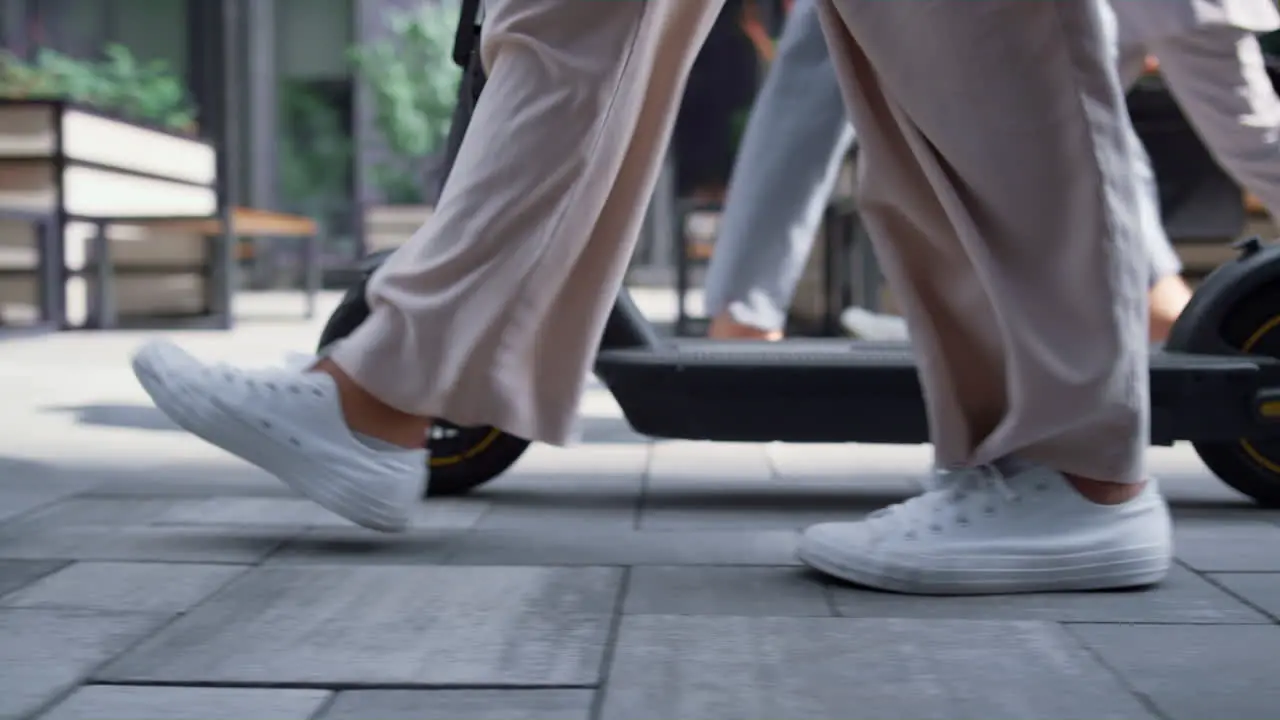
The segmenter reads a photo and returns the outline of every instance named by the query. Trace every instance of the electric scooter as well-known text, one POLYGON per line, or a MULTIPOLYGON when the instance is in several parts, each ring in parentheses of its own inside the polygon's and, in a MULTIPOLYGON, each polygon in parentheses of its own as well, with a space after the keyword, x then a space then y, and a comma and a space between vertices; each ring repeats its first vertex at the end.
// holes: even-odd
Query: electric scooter
MULTIPOLYGON (((770 342, 722 341, 661 337, 622 289, 604 331, 594 371, 615 398, 634 431, 657 438, 723 441, 843 442, 927 444, 928 428, 915 365, 908 346, 834 339, 770 342)), ((1163 349, 1152 354, 1150 363, 1151 441, 1159 446, 1189 440, 1208 467, 1229 485, 1262 504, 1280 506, 1280 248, 1252 239, 1237 244, 1238 256, 1209 275, 1201 284, 1163 349)), ((425 444, 430 451, 429 495, 462 494, 503 473, 520 457, 530 442, 492 427, 461 427, 438 418, 425 444)), ((465 1, 453 57, 464 69, 456 131, 451 134, 451 153, 455 152, 484 81, 476 47, 479 31, 478 1, 465 1)), ((389 252, 366 258, 364 280, 349 290, 322 333, 321 349, 350 334, 368 315, 364 283, 389 252)))

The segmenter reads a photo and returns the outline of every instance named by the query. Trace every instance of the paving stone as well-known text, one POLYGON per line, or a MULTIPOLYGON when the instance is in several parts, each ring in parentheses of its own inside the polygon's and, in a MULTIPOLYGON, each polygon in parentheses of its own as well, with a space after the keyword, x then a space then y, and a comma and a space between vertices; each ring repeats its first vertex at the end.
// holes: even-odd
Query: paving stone
MULTIPOLYGON (((0 525, 20 518, 87 489, 92 484, 77 474, 48 463, 14 458, 0 457, 0 525)), ((12 433, 10 424, 6 429, 7 439, 13 443, 12 433)), ((0 397, 10 400, 4 391, 0 389, 0 397)), ((9 447, 21 446, 20 441, 9 447)))
POLYGON ((156 562, 185 562, 222 563, 244 565, 258 563, 296 533, 291 531, 266 529, 178 527, 128 527, 115 528, 105 527, 76 527, 25 532, 0 531, 0 558, 156 562))
POLYGON ((1185 568, 1175 566, 1167 580, 1157 588, 1140 591, 1036 594, 1005 596, 957 597, 915 597, 879 592, 842 585, 832 586, 832 597, 838 613, 847 617, 958 618, 1079 622, 1156 623, 1270 623, 1269 619, 1185 568))
POLYGON ((9 720, 26 717, 72 687, 97 666, 124 650, 163 621, 164 617, 139 614, 110 614, 44 610, 0 609, 0 719, 9 720))
POLYGON ((172 507, 174 501, 167 499, 135 499, 73 497, 50 505, 7 525, 0 529, 4 534, 37 533, 49 530, 69 530, 117 529, 127 527, 142 527, 155 520, 172 507))
POLYGON ((65 566, 66 562, 46 561, 0 560, 0 597, 19 589, 65 566))
POLYGON ((91 489, 82 494, 84 498, 107 499, 180 499, 210 497, 271 497, 291 499, 297 497, 293 491, 269 474, 253 466, 225 456, 203 460, 184 457, 177 461, 165 462, 130 462, 120 461, 105 469, 95 471, 100 478, 91 489))
POLYGON ((152 563, 85 562, 73 564, 26 587, 0 600, 0 605, 16 607, 55 607, 127 612, 171 613, 184 612, 217 590, 245 570, 246 566, 152 563))
POLYGON ((340 693, 330 706, 317 720, 448 720, 585 720, 589 719, 593 693, 589 690, 561 689, 542 689, 538 690, 503 690, 351 691, 340 693))
POLYGON ((798 534, 792 531, 757 531, 640 532, 602 531, 567 528, 550 528, 540 531, 474 530, 458 534, 448 541, 446 563, 462 565, 755 565, 794 565, 798 534))
POLYGON ((1280 710, 1280 682, 1276 682, 1276 668, 1280 666, 1280 626, 1102 625, 1073 625, 1068 628, 1080 638, 1135 689, 1150 699, 1166 717, 1176 720, 1200 720, 1204 718, 1275 718, 1280 710))
POLYGON ((1219 522, 1178 523, 1175 527, 1175 551, 1178 559, 1191 568, 1201 572, 1280 572, 1280 552, 1275 552, 1280 545, 1280 526, 1262 522, 1228 524, 1219 522))
POLYGON ((114 682, 357 685, 584 685, 596 682, 620 580, 620 571, 606 568, 543 568, 281 567, 253 570, 107 667, 99 677, 114 682))
POLYGON ((624 605, 624 614, 679 615, 804 616, 830 616, 832 612, 822 583, 796 568, 718 567, 637 567, 632 570, 624 605))
POLYGON ((0 527, 22 519, 32 512, 37 512, 41 509, 66 497, 74 491, 67 490, 48 490, 37 488, 0 489, 0 527))
POLYGON ((131 686, 97 686, 80 687, 66 699, 36 720, 202 720, 241 720, 245 718, 269 718, 273 720, 307 720, 327 701, 331 693, 323 690, 291 689, 131 686))
POLYGON ((1215 574, 1211 576, 1213 580, 1247 602, 1269 614, 1276 620, 1280 620, 1280 573, 1239 573, 1237 574, 1215 574))
POLYGON ((590 479, 578 481, 546 482, 520 482, 516 480, 477 490, 476 497, 486 500, 488 510, 475 526, 479 529, 540 529, 550 527, 569 527, 601 530, 630 531, 635 527, 641 494, 639 481, 628 483, 590 479))
POLYGON ((800 480, 808 482, 820 478, 859 487, 891 488, 895 491, 911 493, 918 492, 920 478, 930 471, 933 459, 931 445, 891 445, 848 443, 816 444, 802 443, 772 443, 766 446, 766 452, 778 477, 782 480, 800 480))
POLYGON ((744 443, 721 443, 698 441, 664 441, 652 444, 647 472, 648 487, 652 489, 670 486, 678 487, 691 480, 704 481, 718 480, 733 484, 750 481, 769 482, 775 478, 765 445, 744 443))
POLYGON ((902 500, 919 491, 894 490, 879 494, 853 483, 771 480, 773 481, 691 478, 676 484, 651 484, 645 491, 640 526, 642 530, 722 530, 799 529, 818 522, 858 519, 873 511, 902 500))
POLYGON ((531 445, 513 466, 492 483, 588 479, 599 478, 616 482, 633 482, 642 479, 648 464, 649 448, 648 444, 624 443, 625 444, 577 445, 570 447, 555 447, 538 444, 531 445))
POLYGON ((422 530, 396 535, 386 535, 355 528, 324 528, 310 530, 285 543, 265 561, 266 566, 286 565, 440 565, 449 555, 451 542, 462 532, 439 530, 422 530))
POLYGON ((1013 718, 1057 720, 1064 717, 1135 719, 1152 717, 1115 678, 1059 626, 1049 623, 964 620, 627 616, 622 620, 601 716, 606 720, 635 720, 658 717, 738 720, 745 717, 829 720, 833 718, 1013 718))
MULTIPOLYGON (((308 500, 297 498, 255 498, 218 497, 202 500, 174 501, 171 506, 152 520, 154 525, 219 525, 313 527, 353 527, 350 522, 308 500)), ((488 505, 481 501, 463 498, 435 500, 415 507, 411 521, 411 527, 467 528, 473 526, 486 511, 488 505)))

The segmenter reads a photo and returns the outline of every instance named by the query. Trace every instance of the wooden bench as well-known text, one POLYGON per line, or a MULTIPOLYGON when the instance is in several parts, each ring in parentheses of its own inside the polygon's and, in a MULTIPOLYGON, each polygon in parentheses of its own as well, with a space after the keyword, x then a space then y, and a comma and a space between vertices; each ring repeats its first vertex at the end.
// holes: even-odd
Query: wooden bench
POLYGON ((303 291, 305 295, 305 317, 313 318, 321 280, 320 253, 321 229, 313 219, 288 214, 234 206, 226 211, 226 218, 170 219, 99 221, 91 241, 93 258, 104 258, 107 262, 93 263, 94 281, 91 305, 96 327, 114 327, 120 322, 115 306, 115 294, 121 278, 197 271, 203 276, 210 305, 230 311, 230 298, 234 291, 233 267, 221 267, 224 262, 248 259, 253 255, 245 252, 246 244, 239 242, 242 238, 293 238, 301 241, 299 248, 303 266, 303 291), (200 239, 203 247, 198 259, 166 257, 167 252, 159 248, 183 236, 200 239), (130 251, 129 242, 118 242, 129 231, 141 231, 151 238, 162 238, 147 248, 130 251), (234 245, 228 250, 222 246, 223 238, 231 238, 234 245))

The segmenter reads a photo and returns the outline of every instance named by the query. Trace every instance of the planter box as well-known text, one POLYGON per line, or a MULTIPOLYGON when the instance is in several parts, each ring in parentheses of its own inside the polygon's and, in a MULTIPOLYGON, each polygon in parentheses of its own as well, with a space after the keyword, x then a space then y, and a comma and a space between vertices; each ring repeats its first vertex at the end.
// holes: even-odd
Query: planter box
POLYGON ((178 237, 129 226, 131 221, 217 217, 220 207, 217 185, 218 159, 214 146, 202 140, 123 120, 69 103, 56 101, 0 100, 0 219, 0 312, 6 317, 40 316, 47 323, 61 327, 83 326, 114 315, 187 315, 209 307, 208 278, 215 261, 212 244, 193 236, 178 237), (51 282, 60 286, 50 293, 51 282))
POLYGON ((365 208, 363 221, 365 254, 396 248, 404 243, 425 224, 432 214, 433 208, 427 205, 372 205, 365 208))

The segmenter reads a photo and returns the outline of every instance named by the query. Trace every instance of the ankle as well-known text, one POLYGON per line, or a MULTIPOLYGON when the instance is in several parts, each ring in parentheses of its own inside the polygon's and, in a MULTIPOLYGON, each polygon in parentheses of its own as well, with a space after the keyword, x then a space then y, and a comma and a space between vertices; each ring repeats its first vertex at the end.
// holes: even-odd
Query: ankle
POLYGON ((1122 483, 1092 479, 1070 474, 1063 474, 1067 481, 1080 495, 1091 502, 1101 505, 1119 505, 1134 499, 1142 492, 1146 485, 1145 481, 1138 483, 1122 483))
POLYGON ((351 431, 406 449, 421 448, 431 423, 430 419, 414 416, 391 407, 376 398, 361 387, 335 363, 327 358, 321 358, 309 371, 328 375, 335 381, 345 422, 351 431))
POLYGON ((734 340, 754 340, 777 341, 783 339, 783 333, 778 330, 767 330, 737 322, 727 314, 721 314, 713 319, 708 330, 709 339, 734 340))

